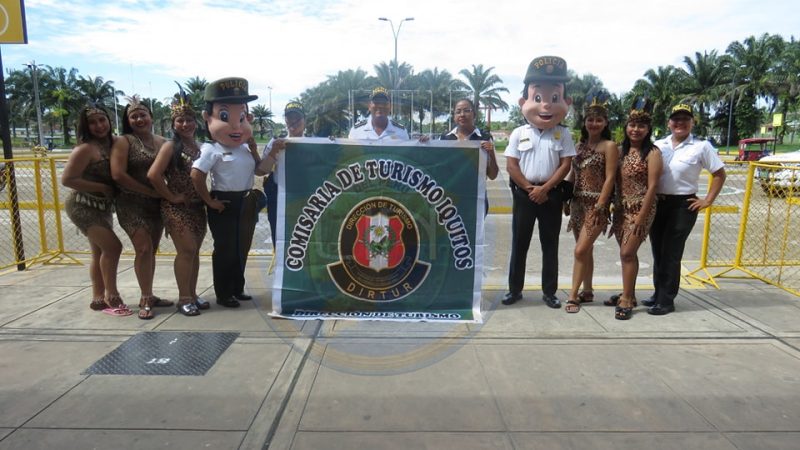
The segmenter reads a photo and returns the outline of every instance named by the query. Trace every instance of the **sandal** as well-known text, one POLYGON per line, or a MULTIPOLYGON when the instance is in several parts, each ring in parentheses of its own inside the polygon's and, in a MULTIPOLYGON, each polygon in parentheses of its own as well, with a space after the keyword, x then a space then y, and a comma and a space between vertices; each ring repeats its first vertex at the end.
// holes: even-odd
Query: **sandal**
POLYGON ((103 300, 107 308, 102 309, 103 313, 113 316, 128 316, 133 314, 129 307, 124 303, 119 295, 114 295, 103 300))
POLYGON ((194 305, 200 310, 205 310, 210 308, 210 303, 200 297, 195 297, 194 301, 194 305))
POLYGON ((176 310, 185 316, 196 316, 201 314, 199 308, 192 302, 187 303, 179 303, 176 310))
POLYGON ((152 307, 169 307, 174 305, 176 304, 172 301, 162 299, 154 295, 152 298, 153 300, 152 307))
POLYGON ((594 296, 593 291, 586 291, 584 290, 579 293, 577 297, 581 304, 582 303, 588 303, 593 302, 594 298, 594 296))
POLYGON ((619 294, 617 295, 612 295, 609 299, 604 301, 603 304, 606 306, 617 306, 620 298, 623 294, 619 294))
MULTIPOLYGON (((617 306, 615 309, 615 319, 620 320, 629 320, 632 316, 633 310, 637 305, 637 301, 634 299, 629 301, 629 307, 617 306)), ((620 297, 618 303, 624 302, 624 298, 620 297)))
POLYGON ((91 301, 89 306, 91 310, 96 311, 101 311, 107 308, 108 308, 108 306, 103 298, 97 298, 99 299, 94 299, 91 301))
POLYGON ((154 302, 155 296, 148 296, 140 298, 139 307, 138 318, 142 320, 149 320, 156 316, 152 310, 154 302))
POLYGON ((566 313, 577 313, 580 311, 582 302, 579 300, 567 300, 566 303, 565 309, 566 313))

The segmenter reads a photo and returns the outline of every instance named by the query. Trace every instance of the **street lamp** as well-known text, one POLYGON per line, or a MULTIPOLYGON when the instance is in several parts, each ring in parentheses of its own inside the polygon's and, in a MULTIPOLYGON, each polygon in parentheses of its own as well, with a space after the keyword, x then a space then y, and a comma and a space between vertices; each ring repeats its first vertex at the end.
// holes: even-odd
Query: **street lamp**
POLYGON ((40 103, 37 72, 38 67, 34 60, 29 63, 25 64, 32 72, 32 76, 34 95, 35 106, 37 115, 38 141, 38 146, 43 146, 43 137, 42 120, 40 103))
POLYGON ((733 69, 735 70, 732 78, 731 87, 731 96, 729 108, 729 118, 728 123, 726 145, 727 149, 726 154, 729 154, 733 113, 733 106, 735 95, 735 79, 739 68, 747 67, 743 64, 733 69))
POLYGON ((272 88, 271 86, 267 86, 267 88, 269 92, 269 109, 271 113, 273 112, 272 107, 272 88))
MULTIPOLYGON (((401 20, 396 30, 395 29, 392 20, 385 17, 381 17, 377 20, 384 21, 389 21, 394 39, 394 70, 395 68, 394 86, 392 86, 393 91, 398 88, 399 80, 399 70, 397 53, 398 45, 398 38, 403 22, 409 21, 413 21, 415 19, 412 17, 408 17, 401 20)), ((394 100, 392 104, 394 108, 394 100)), ((394 98, 394 91, 392 95, 394 98)))

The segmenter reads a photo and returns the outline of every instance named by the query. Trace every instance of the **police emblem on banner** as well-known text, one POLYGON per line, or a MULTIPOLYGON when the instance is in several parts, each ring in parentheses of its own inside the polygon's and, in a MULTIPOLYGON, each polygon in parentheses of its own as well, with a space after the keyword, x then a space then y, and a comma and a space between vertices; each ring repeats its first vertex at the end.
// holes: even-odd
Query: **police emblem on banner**
POLYGON ((413 217, 403 205, 391 199, 383 197, 373 197, 358 203, 347 215, 342 224, 339 235, 339 261, 328 265, 328 271, 332 280, 342 293, 359 300, 378 302, 386 302, 398 300, 412 293, 423 283, 429 272, 430 264, 419 260, 419 230, 413 217))

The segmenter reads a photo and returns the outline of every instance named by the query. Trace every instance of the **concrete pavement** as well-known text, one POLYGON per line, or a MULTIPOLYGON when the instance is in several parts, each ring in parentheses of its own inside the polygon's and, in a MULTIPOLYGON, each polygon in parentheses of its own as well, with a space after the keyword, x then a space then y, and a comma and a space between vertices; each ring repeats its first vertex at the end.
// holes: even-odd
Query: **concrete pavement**
MULTIPOLYGON (((86 266, 34 266, 29 271, 0 274, 0 449, 157 449, 421 449, 796 449, 800 440, 800 301, 788 293, 754 280, 723 280, 720 291, 687 284, 676 301, 678 312, 661 317, 649 316, 640 306, 631 321, 617 321, 601 301, 619 290, 617 247, 611 239, 597 245, 597 299, 575 315, 548 308, 540 301, 537 243, 533 242, 524 301, 508 307, 498 304, 503 292, 510 237, 508 215, 490 214, 488 221, 483 324, 441 324, 333 321, 305 322, 272 319, 266 257, 250 259, 247 288, 256 298, 234 311, 213 306, 194 319, 179 315, 171 308, 160 308, 152 321, 115 317, 88 310, 90 291, 86 266), (205 374, 192 376, 86 375, 87 368, 139 332, 235 332, 240 334, 205 374)), ((155 294, 172 300, 176 296, 170 258, 161 258, 156 271, 155 294)), ((135 307, 138 290, 130 259, 121 261, 119 281, 122 296, 135 307)), ((565 299, 571 267, 571 237, 564 232, 561 243, 561 299, 565 299)), ((202 259, 200 294, 213 301, 210 260, 202 259)), ((503 179, 490 185, 493 202, 503 203, 503 179)), ((639 299, 649 296, 647 267, 640 273, 639 299)), ((640 252, 644 267, 649 252, 646 246, 640 252)))

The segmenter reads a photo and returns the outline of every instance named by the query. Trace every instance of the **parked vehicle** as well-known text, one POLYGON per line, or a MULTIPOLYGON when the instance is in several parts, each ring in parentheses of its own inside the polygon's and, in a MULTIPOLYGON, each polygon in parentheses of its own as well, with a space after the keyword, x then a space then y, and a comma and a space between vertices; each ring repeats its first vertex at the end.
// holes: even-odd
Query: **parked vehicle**
POLYGON ((783 197, 787 196, 796 197, 800 197, 800 149, 792 152, 776 154, 764 157, 759 160, 759 163, 774 165, 779 167, 774 168, 758 167, 756 175, 764 192, 771 197, 783 197))
POLYGON ((773 138, 748 138, 739 140, 739 147, 738 145, 739 152, 735 160, 738 161, 757 161, 770 154, 769 144, 770 144, 776 140, 773 138))

